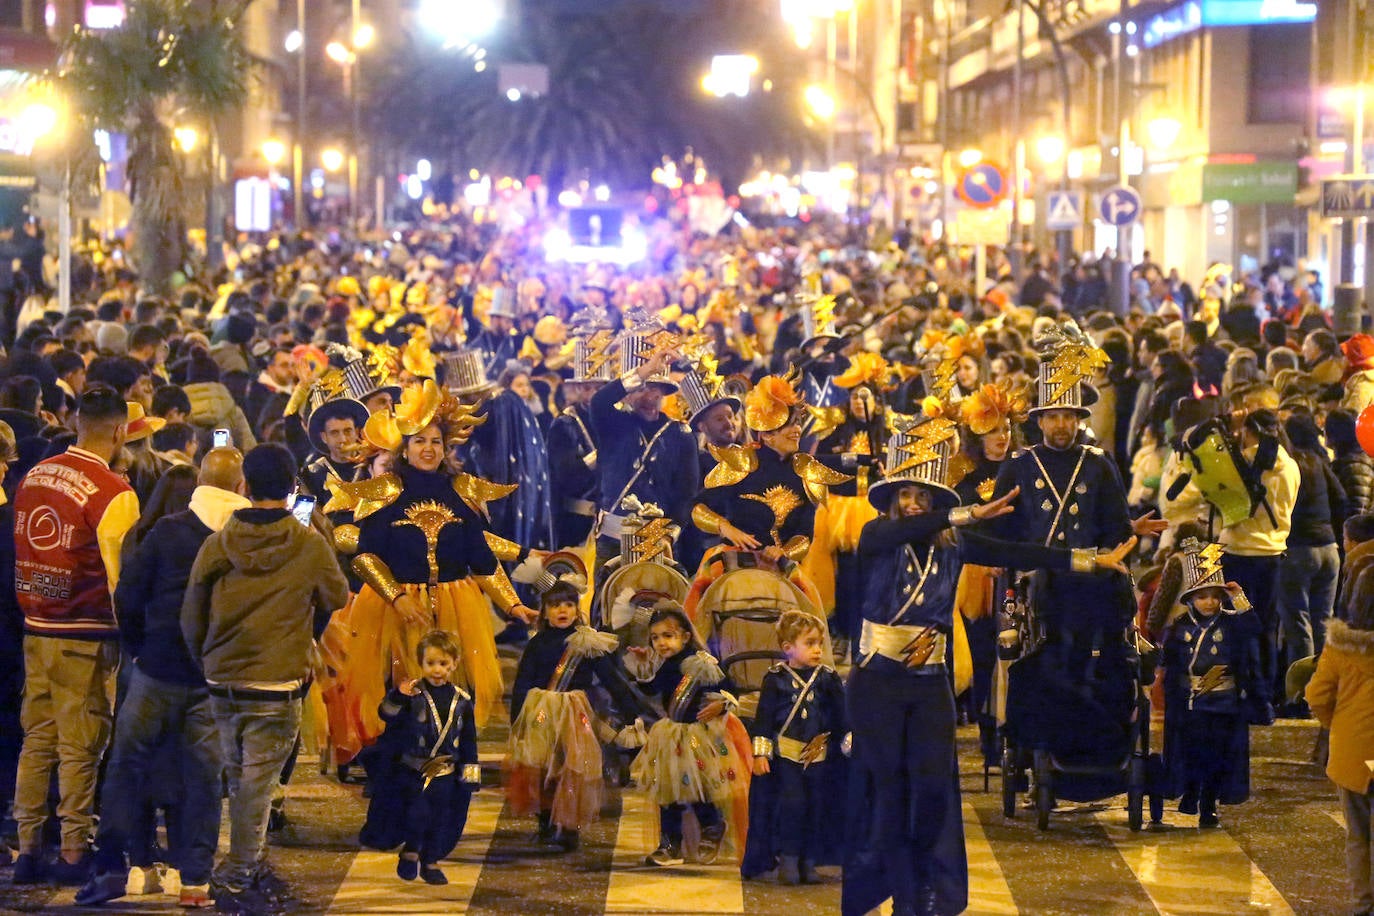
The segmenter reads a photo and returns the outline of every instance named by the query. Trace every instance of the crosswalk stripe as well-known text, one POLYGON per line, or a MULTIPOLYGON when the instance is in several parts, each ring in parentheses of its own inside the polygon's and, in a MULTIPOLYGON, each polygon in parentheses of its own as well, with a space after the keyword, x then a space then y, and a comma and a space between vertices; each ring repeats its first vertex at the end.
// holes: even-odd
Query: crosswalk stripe
POLYGON ((619 914, 679 913, 702 914, 743 914, 744 896, 740 874, 733 858, 711 866, 687 865, 664 869, 641 864, 651 844, 652 831, 646 827, 654 813, 647 798, 641 792, 623 793, 612 872, 605 902, 605 912, 619 914))
POLYGON ((969 802, 965 801, 963 805, 963 816, 969 875, 969 907, 965 912, 971 916, 1016 916, 1020 911, 1015 902, 1005 876, 984 831, 977 812, 969 802))
POLYGON ((481 791, 473 797, 465 830, 456 849, 441 865, 449 881, 447 885, 433 887, 420 882, 403 882, 395 874, 397 858, 395 853, 359 850, 327 911, 332 914, 406 914, 463 913, 467 911, 487 856, 504 803, 504 794, 498 791, 481 791))
POLYGON ((1198 830, 1192 818, 1166 817, 1166 829, 1131 832, 1124 823, 1120 809, 1097 813, 1096 819, 1162 916, 1209 916, 1213 914, 1232 916, 1244 913, 1293 916, 1293 910, 1271 882, 1231 836, 1222 829, 1198 830), (1198 891, 1206 887, 1205 896, 1198 891))

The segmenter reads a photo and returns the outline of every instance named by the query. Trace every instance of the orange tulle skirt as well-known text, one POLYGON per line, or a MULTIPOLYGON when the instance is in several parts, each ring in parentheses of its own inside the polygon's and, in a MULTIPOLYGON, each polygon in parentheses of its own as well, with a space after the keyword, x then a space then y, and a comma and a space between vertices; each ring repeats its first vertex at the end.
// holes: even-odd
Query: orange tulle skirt
POLYGON ((446 631, 458 640, 462 657, 454 682, 473 695, 475 724, 483 726, 494 709, 502 704, 503 683, 495 646, 492 613, 487 598, 474 581, 465 578, 433 587, 409 584, 403 587, 425 607, 433 607, 434 623, 426 627, 404 623, 398 612, 369 586, 364 586, 347 607, 336 612, 320 643, 331 675, 321 691, 329 717, 330 735, 336 762, 346 762, 377 739, 383 728, 378 709, 389 684, 422 676, 416 653, 417 642, 432 628, 446 631))
POLYGON ((514 814, 527 815, 540 811, 551 796, 551 822, 564 829, 579 830, 590 824, 597 816, 604 800, 601 745, 594 731, 595 715, 583 690, 559 692, 535 688, 529 691, 511 731, 505 768, 507 773, 507 799, 514 814))

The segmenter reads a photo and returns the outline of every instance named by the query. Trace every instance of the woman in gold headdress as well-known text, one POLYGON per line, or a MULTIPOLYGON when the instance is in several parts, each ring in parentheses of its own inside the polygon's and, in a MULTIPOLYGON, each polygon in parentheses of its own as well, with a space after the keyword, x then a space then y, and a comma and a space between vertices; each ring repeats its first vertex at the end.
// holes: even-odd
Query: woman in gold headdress
POLYGON ((393 471, 371 480, 339 487, 334 501, 352 509, 355 522, 335 536, 342 546, 356 547, 352 568, 364 584, 350 608, 346 668, 339 676, 352 718, 348 735, 332 735, 340 749, 370 744, 382 730, 377 710, 389 675, 394 682, 420 677, 414 647, 426 632, 438 628, 457 636, 463 654, 457 682, 474 697, 476 723, 482 726, 503 692, 487 598, 505 615, 531 622, 538 614, 520 603, 494 551, 510 559, 519 549, 488 534, 486 503, 516 489, 450 470, 449 448, 463 442, 480 420, 448 395, 442 399, 432 381, 406 392, 396 413, 373 414, 364 434, 374 445, 391 447, 398 454, 393 471))

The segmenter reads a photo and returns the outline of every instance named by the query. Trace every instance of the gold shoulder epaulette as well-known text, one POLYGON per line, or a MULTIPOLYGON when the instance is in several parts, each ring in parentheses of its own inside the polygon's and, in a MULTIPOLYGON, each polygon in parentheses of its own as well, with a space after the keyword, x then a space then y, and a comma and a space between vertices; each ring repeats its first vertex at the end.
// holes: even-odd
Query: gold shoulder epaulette
POLYGON ((710 488, 733 485, 740 482, 759 466, 756 451, 749 446, 735 445, 720 447, 708 445, 708 451, 719 463, 705 477, 705 487, 710 488))
POLYGON ((854 479, 853 475, 834 470, 809 453, 799 452, 792 457, 792 467, 801 479, 807 496, 813 504, 823 503, 828 493, 828 488, 842 484, 854 479))
POLYGON ((453 480, 453 489, 468 506, 485 518, 489 516, 485 505, 490 501, 503 498, 518 489, 518 484, 503 485, 466 473, 458 473, 453 480))
POLYGON ((353 483, 347 483, 332 477, 326 479, 326 487, 332 496, 322 511, 328 513, 352 510, 355 522, 363 519, 394 502, 403 490, 399 476, 389 473, 379 477, 353 483))
POLYGON ((488 546, 499 561, 506 562, 513 562, 518 560, 523 548, 517 543, 501 537, 490 531, 483 531, 484 537, 488 546))

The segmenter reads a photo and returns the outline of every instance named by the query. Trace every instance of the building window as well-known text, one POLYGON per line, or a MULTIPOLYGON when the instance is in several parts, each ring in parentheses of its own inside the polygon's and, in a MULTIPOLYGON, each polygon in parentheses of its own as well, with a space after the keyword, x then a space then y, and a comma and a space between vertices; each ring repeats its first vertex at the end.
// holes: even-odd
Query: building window
POLYGON ((1249 28, 1248 121, 1254 124, 1305 123, 1310 87, 1310 24, 1271 24, 1249 28))

